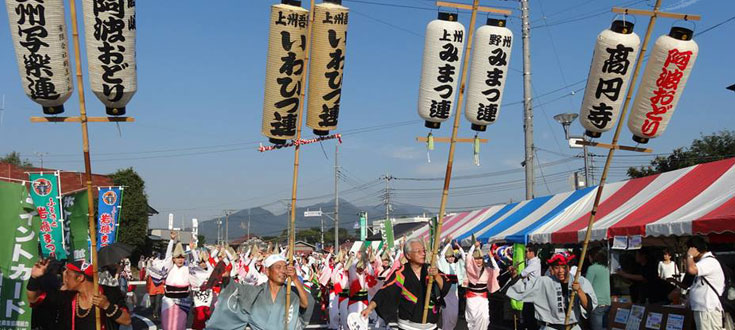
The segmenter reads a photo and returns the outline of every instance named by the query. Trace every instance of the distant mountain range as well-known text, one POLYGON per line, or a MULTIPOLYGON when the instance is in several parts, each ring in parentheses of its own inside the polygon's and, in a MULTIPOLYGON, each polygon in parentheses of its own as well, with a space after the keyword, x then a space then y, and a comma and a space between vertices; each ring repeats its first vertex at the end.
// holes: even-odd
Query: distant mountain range
MULTIPOLYGON (((278 236, 288 225, 288 212, 280 214, 275 214, 265 209, 259 207, 250 209, 243 209, 233 213, 229 217, 229 239, 233 240, 247 234, 248 216, 250 220, 250 235, 267 236, 278 236)), ((359 212, 364 211, 368 212, 369 222, 374 219, 385 219, 385 208, 372 206, 358 207, 345 200, 340 199, 340 228, 351 230, 359 218, 359 212)), ((297 230, 304 228, 320 227, 320 217, 315 217, 304 218, 304 211, 309 210, 313 211, 321 208, 323 212, 333 216, 334 206, 334 200, 296 208, 296 226, 297 230)), ((217 219, 210 219, 199 222, 199 235, 204 235, 207 242, 215 242, 217 237, 217 219)), ((431 212, 418 206, 406 205, 393 205, 391 213, 399 216, 418 215, 431 212)), ((327 216, 323 216, 325 230, 333 227, 333 222, 327 216)), ((224 233, 225 221, 222 217, 222 229, 224 233)))

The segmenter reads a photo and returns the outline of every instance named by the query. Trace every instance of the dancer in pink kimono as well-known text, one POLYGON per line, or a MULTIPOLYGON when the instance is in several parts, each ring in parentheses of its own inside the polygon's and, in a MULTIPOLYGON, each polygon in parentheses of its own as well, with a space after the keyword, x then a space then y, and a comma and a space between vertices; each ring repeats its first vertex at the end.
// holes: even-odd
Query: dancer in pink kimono
POLYGON ((472 258, 466 261, 465 265, 468 284, 466 292, 466 305, 465 316, 469 330, 484 330, 488 329, 489 323, 489 305, 488 294, 496 291, 500 288, 497 279, 499 272, 499 268, 492 256, 489 257, 490 261, 486 262, 482 255, 480 242, 476 242, 467 253, 472 258))

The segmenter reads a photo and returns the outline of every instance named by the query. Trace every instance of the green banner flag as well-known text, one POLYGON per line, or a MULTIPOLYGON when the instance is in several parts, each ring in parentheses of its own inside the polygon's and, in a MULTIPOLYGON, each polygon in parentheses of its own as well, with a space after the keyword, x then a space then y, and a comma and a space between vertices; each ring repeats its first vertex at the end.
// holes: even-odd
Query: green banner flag
POLYGON ((366 212, 362 212, 361 211, 359 220, 360 228, 360 239, 361 241, 365 241, 367 237, 367 214, 366 212))
MULTIPOLYGON (((525 247, 523 244, 515 243, 513 246, 513 252, 512 263, 516 268, 519 274, 525 267, 525 247)), ((511 307, 516 310, 523 310, 523 301, 511 300, 511 307)))
POLYGON ((390 219, 386 219, 383 225, 384 225, 384 232, 385 238, 384 240, 390 249, 394 249, 394 237, 392 221, 390 219))
POLYGON ((72 194, 62 196, 65 225, 66 242, 67 252, 72 260, 83 260, 90 261, 89 242, 89 229, 88 206, 87 191, 83 190, 72 194))
POLYGON ((38 214, 41 220, 40 233, 39 239, 41 243, 41 252, 45 258, 53 254, 57 260, 62 260, 67 258, 64 242, 63 216, 59 191, 59 181, 57 173, 29 173, 30 181, 30 194, 38 214))
POLYGON ((0 271, 2 275, 2 285, 0 289, 0 328, 24 330, 31 329, 31 308, 26 295, 26 283, 30 277, 32 267, 37 258, 38 240, 37 236, 40 226, 40 218, 35 214, 33 202, 24 185, 5 182, 0 181, 0 271))

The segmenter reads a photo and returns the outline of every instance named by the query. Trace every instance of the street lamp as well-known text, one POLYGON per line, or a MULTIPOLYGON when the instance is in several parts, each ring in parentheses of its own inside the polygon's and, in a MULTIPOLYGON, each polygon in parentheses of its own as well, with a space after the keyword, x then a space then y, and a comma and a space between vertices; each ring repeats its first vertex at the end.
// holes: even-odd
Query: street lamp
MULTIPOLYGON (((586 142, 587 138, 584 136, 570 136, 569 129, 570 125, 578 118, 578 114, 574 113, 561 113, 563 114, 558 114, 553 117, 556 121, 562 125, 565 133, 565 138, 568 142, 573 139, 577 140, 580 139, 586 142)), ((589 188, 590 184, 590 178, 589 163, 588 150, 587 145, 583 145, 584 170, 585 174, 584 173, 585 181, 584 186, 589 188)), ((573 143, 569 142, 570 147, 573 147, 573 143)), ((577 183, 575 179, 575 189, 577 185, 577 183)))

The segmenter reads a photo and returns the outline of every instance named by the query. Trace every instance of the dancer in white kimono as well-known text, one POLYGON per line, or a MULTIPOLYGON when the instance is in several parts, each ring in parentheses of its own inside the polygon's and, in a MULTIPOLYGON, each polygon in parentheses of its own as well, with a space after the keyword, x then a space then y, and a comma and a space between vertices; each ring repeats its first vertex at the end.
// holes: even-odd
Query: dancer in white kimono
POLYGON ((438 268, 442 273, 445 278, 445 283, 451 285, 448 293, 444 298, 445 305, 442 309, 441 329, 446 330, 453 330, 457 322, 459 310, 458 284, 464 282, 465 276, 465 270, 464 259, 457 256, 451 243, 451 239, 448 239, 440 255, 441 257, 437 258, 437 264, 438 268))
POLYGON ((468 283, 466 294, 466 305, 465 316, 469 330, 486 330, 489 325, 489 305, 488 294, 496 291, 500 288, 497 279, 499 272, 499 268, 492 256, 489 258, 489 262, 485 261, 482 254, 480 242, 475 242, 468 254, 472 259, 467 261, 465 266, 468 283))
POLYGON ((535 316, 538 321, 541 330, 565 329, 568 324, 571 330, 581 330, 579 323, 582 318, 587 318, 598 303, 592 285, 581 275, 578 282, 574 282, 568 264, 575 256, 564 253, 556 253, 548 260, 550 275, 542 276, 533 281, 523 282, 515 269, 510 269, 514 280, 506 293, 510 298, 533 304, 535 308, 535 316), (573 304, 573 312, 570 316, 569 323, 565 324, 565 317, 569 303, 573 304), (576 297, 573 302, 569 301, 572 292, 576 292, 576 297))
POLYGON ((173 230, 170 234, 171 239, 167 248, 165 258, 161 263, 154 263, 153 267, 160 268, 150 274, 158 274, 164 279, 165 287, 165 293, 162 300, 161 313, 162 328, 165 330, 182 330, 186 329, 187 317, 192 305, 192 300, 189 295, 191 286, 201 286, 206 276, 200 268, 194 263, 188 264, 186 258, 186 254, 181 243, 177 243, 174 249, 175 240, 177 235, 173 230))

